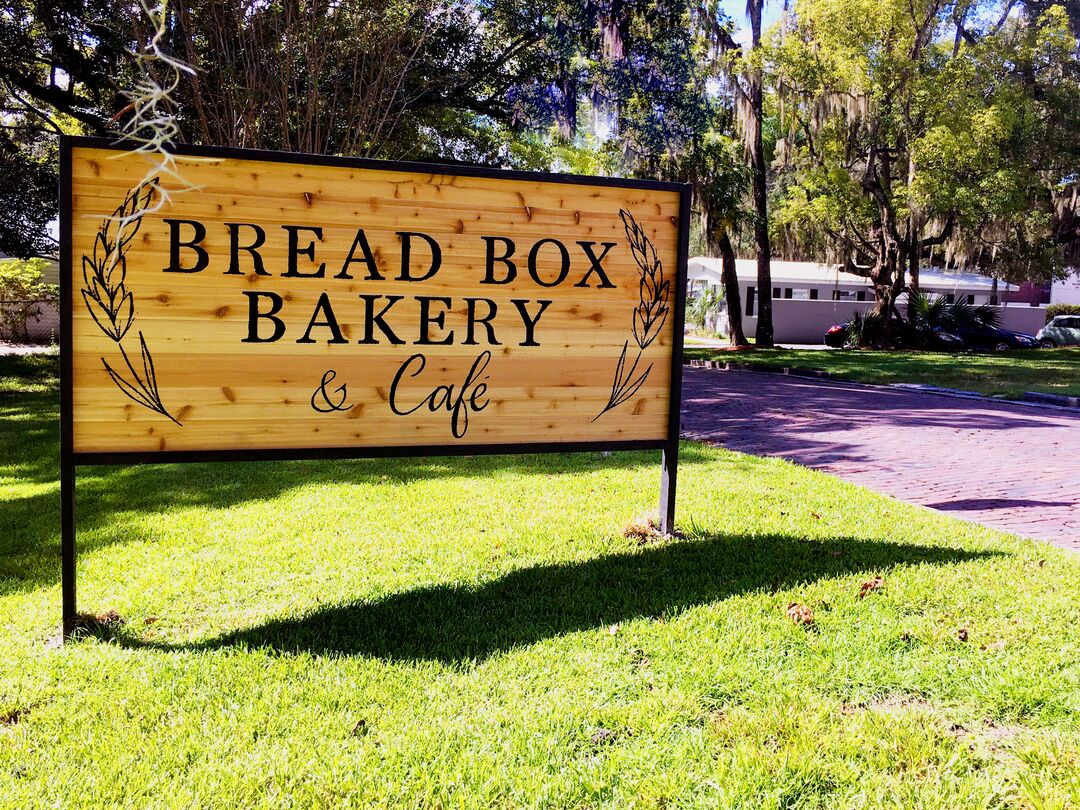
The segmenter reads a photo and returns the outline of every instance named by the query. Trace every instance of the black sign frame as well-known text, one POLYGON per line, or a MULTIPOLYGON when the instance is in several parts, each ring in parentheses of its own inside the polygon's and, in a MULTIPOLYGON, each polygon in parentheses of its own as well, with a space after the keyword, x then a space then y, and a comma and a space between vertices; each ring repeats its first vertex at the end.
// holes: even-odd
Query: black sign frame
POLYGON ((669 394, 668 436, 658 440, 643 440, 364 447, 132 452, 75 452, 73 430, 73 399, 72 176, 72 149, 87 148, 130 151, 129 145, 106 138, 60 135, 59 235, 60 269, 60 468, 63 637, 70 638, 78 624, 76 589, 76 470, 77 466, 252 461, 322 460, 402 457, 661 450, 661 472, 659 530, 666 534, 673 533, 679 445, 684 321, 687 284, 691 190, 685 183, 508 170, 466 164, 422 163, 232 148, 181 145, 170 147, 171 153, 182 156, 242 159, 306 165, 556 183, 677 192, 680 196, 677 251, 672 319, 673 331, 669 394))

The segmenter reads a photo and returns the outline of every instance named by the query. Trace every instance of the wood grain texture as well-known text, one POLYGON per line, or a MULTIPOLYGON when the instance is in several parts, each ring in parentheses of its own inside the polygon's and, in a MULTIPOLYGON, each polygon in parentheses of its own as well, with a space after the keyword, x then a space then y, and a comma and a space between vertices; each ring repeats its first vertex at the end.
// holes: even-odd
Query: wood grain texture
MULTIPOLYGON (((102 228, 143 178, 148 164, 138 155, 77 146, 72 152, 71 253, 72 324, 73 435, 75 452, 105 452, 415 446, 560 442, 667 439, 681 195, 671 191, 225 158, 179 157, 178 169, 194 190, 182 191, 165 180, 173 201, 144 215, 119 261, 101 270, 102 228), (170 219, 197 221, 205 228, 206 267, 197 272, 170 272, 170 219), (486 236, 512 240, 517 276, 507 284, 481 283, 488 268, 486 236), (283 334, 274 342, 251 342, 250 306, 270 306, 277 295, 283 334), (266 237, 257 249, 265 274, 257 273, 251 252, 237 250, 238 273, 230 275, 230 223, 244 223, 237 242, 249 245, 258 225, 266 237), (411 245, 410 273, 422 276, 433 256, 427 240, 400 233, 427 234, 441 250, 441 266, 430 279, 401 281, 403 240, 411 245), (400 346, 375 321, 370 326, 374 343, 366 344, 367 296, 376 312, 398 295, 383 319, 400 346), (535 255, 535 280, 529 273, 529 251, 540 240, 556 240, 566 247, 569 269, 558 285, 564 261, 555 241, 545 241, 535 255), (354 243, 362 228, 376 267, 346 258, 364 256, 354 243), (641 246, 659 264, 644 284, 641 246), (139 392, 152 381, 162 409, 156 411, 139 392), (288 277, 291 254, 298 273, 312 275, 324 264, 322 277, 288 277), (98 271, 98 290, 84 272, 84 256, 98 271), (593 262, 580 242, 589 243, 603 273, 590 272, 593 262), (619 376, 627 395, 611 405, 619 376), (312 405, 338 403, 340 409, 322 413, 312 405), (538 314, 542 301, 549 301, 531 331, 527 319, 538 314), (639 228, 635 252, 627 217, 639 228), (101 307, 86 299, 84 289, 103 300, 101 307), (284 226, 295 226, 295 251, 284 226)), ((258 338, 273 332, 272 319, 254 321, 258 338)), ((181 246, 181 267, 191 268, 198 254, 181 246)), ((500 279, 507 267, 495 260, 491 268, 500 279)), ((192 237, 192 226, 180 226, 181 239, 192 237)), ((496 257, 507 243, 495 241, 496 257)))

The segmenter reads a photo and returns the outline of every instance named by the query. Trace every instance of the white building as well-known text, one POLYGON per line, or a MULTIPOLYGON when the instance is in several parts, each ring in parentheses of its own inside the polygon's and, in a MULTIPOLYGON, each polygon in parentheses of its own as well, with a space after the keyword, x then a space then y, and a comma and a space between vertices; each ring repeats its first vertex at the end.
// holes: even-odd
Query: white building
MULTIPOLYGON (((874 295, 869 279, 841 271, 839 266, 809 262, 771 261, 774 336, 777 343, 820 343, 823 335, 830 325, 850 320, 855 311, 864 312, 873 307, 874 295)), ((922 269, 920 273, 920 288, 927 294, 945 296, 948 301, 964 301, 974 306, 998 302, 1010 287, 1004 282, 999 282, 996 299, 991 278, 974 274, 952 273, 934 269, 922 269)), ((756 330, 758 297, 756 260, 736 259, 736 268, 743 310, 743 326, 747 335, 752 336, 756 330)), ((721 259, 708 257, 693 257, 688 262, 689 295, 693 296, 705 285, 722 285, 721 259)), ((1045 321, 1045 308, 1025 305, 1002 306, 1002 324, 1005 328, 1034 333, 1045 321)), ((720 318, 717 324, 726 330, 726 318, 720 318)), ((903 298, 898 306, 903 312, 903 298)))
POLYGON ((1069 276, 1062 280, 1053 283, 1051 289, 1051 304, 1065 304, 1080 305, 1080 268, 1074 268, 1069 276))

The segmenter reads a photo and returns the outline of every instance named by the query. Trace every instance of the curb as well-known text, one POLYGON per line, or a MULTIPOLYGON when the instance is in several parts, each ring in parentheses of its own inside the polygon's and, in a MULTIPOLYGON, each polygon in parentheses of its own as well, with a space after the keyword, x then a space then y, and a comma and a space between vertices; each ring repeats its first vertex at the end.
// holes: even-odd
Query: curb
POLYGON ((1038 392, 1025 392, 1022 397, 1022 400, 1034 403, 1039 403, 1053 405, 1060 407, 1076 409, 1080 409, 1080 397, 1076 397, 1063 395, 1049 394, 1038 392))
POLYGON ((822 379, 834 380, 847 383, 851 380, 845 380, 827 371, 815 369, 794 368, 790 367, 765 364, 750 364, 733 361, 725 361, 690 359, 683 364, 697 368, 709 368, 730 371, 744 371, 768 373, 822 379))
POLYGON ((984 395, 977 392, 913 383, 898 383, 882 385, 852 381, 824 370, 796 368, 763 364, 751 364, 729 361, 691 359, 683 362, 685 366, 726 371, 744 371, 756 373, 765 373, 825 380, 852 386, 858 386, 881 390, 898 390, 925 393, 956 398, 980 400, 989 403, 1055 410, 1074 414, 1080 411, 1080 397, 1074 397, 1034 392, 1026 392, 1021 399, 1013 400, 984 395))

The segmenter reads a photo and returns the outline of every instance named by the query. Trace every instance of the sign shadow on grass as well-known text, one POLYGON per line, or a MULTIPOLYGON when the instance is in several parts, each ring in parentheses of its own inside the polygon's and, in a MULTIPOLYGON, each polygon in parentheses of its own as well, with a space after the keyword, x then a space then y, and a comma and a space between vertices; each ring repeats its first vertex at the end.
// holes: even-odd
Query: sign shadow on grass
POLYGON ((640 618, 667 618, 687 609, 744 594, 775 591, 803 583, 862 572, 880 573, 898 566, 927 564, 948 565, 997 556, 998 552, 920 546, 842 537, 817 542, 781 535, 752 537, 715 535, 583 560, 523 568, 482 584, 450 583, 402 592, 371 601, 358 601, 324 607, 306 615, 273 619, 266 623, 193 644, 150 642, 120 634, 115 640, 124 646, 172 651, 206 650, 239 647, 324 656, 357 655, 393 660, 435 660, 449 663, 473 661, 553 637, 640 618))

